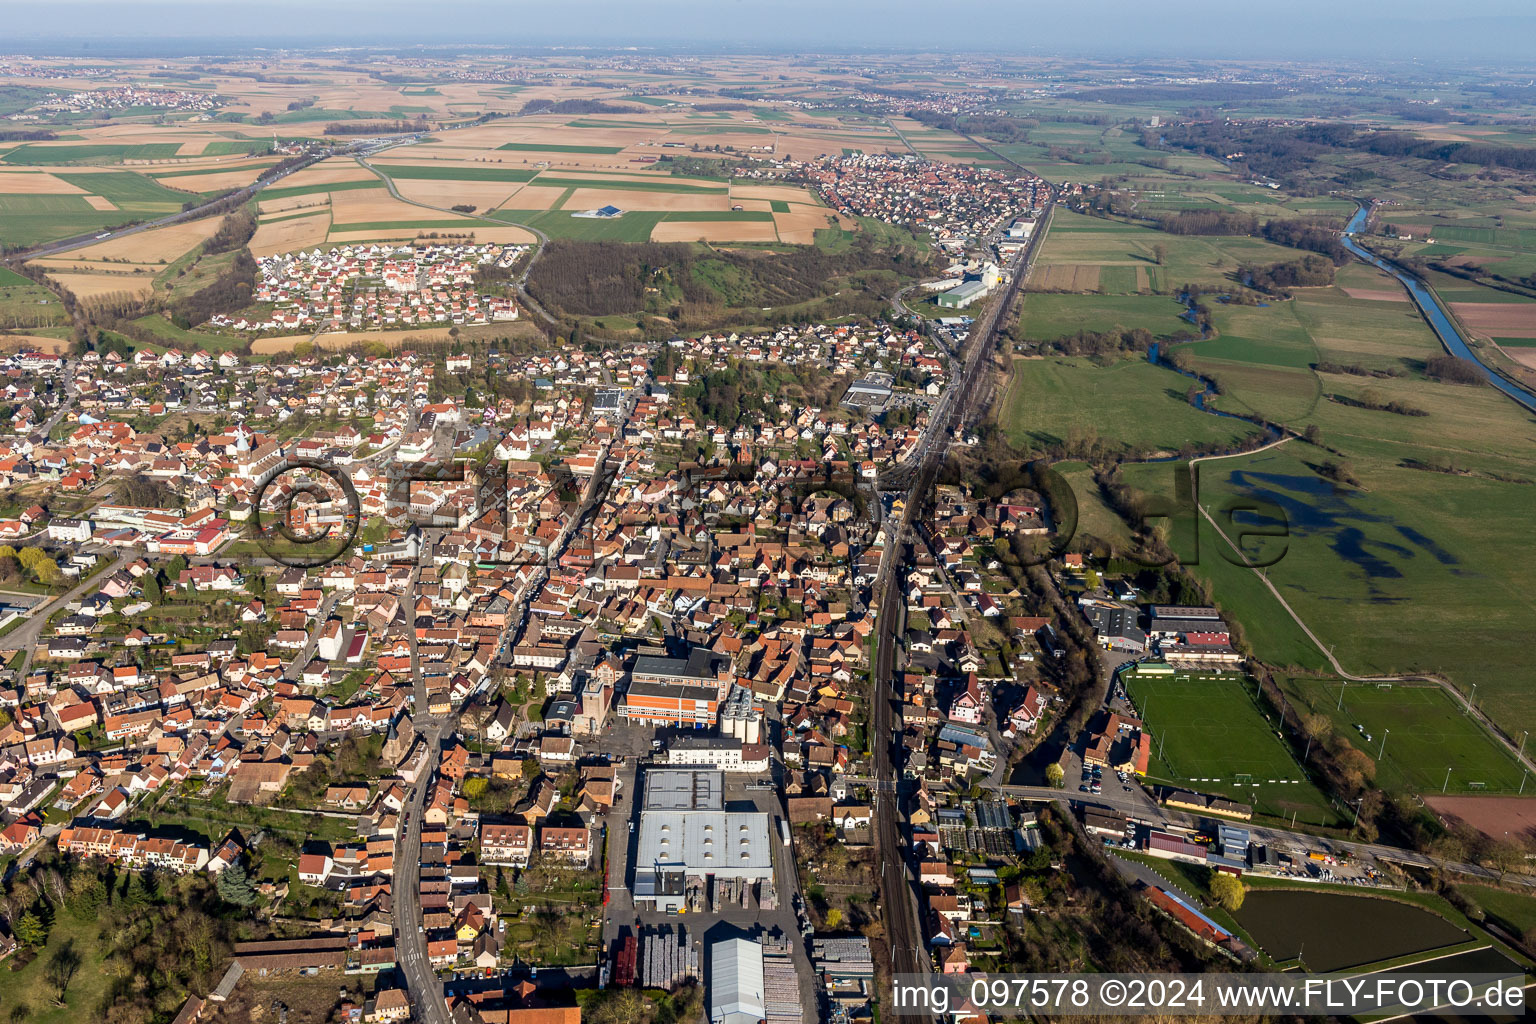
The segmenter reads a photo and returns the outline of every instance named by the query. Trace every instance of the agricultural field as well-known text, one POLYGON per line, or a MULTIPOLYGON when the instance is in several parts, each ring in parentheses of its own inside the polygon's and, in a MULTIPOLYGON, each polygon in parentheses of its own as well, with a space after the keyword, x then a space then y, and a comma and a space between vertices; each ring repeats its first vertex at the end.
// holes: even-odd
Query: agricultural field
POLYGON ((1292 677, 1281 680, 1282 690, 1300 711, 1327 718, 1334 732, 1377 761, 1375 783, 1389 792, 1430 793, 1515 793, 1524 775, 1514 756, 1494 740, 1455 700, 1434 685, 1343 683, 1335 678, 1292 677))
POLYGON ((1097 442, 1107 452, 1138 457, 1177 452, 1186 446, 1229 447, 1258 432, 1256 427, 1237 419, 1217 417, 1194 408, 1185 397, 1191 380, 1140 358, 1127 358, 1105 367, 1083 358, 1016 358, 1000 417, 1001 426, 1014 445, 1022 449, 1097 442))
POLYGON ((1179 181, 1191 174, 1219 173, 1222 169, 1218 163, 1203 157, 1168 149, 1152 150, 1143 147, 1138 134, 1117 126, 1105 126, 1068 121, 1053 121, 1042 118, 1039 126, 1028 131, 1028 142, 996 143, 993 148, 1047 179, 1059 181, 1100 181, 1108 177, 1128 176, 1150 182, 1179 181))
POLYGON ((166 188, 152 179, 131 171, 86 171, 74 167, 51 173, 36 172, 28 174, 0 172, 0 244, 28 246, 177 212, 192 195, 166 188))
POLYGON ((1146 295, 1102 295, 1086 296, 1030 292, 1021 301, 1020 336, 1032 340, 1051 340, 1079 332, 1103 332, 1118 328, 1145 328, 1161 340, 1182 332, 1192 330, 1191 324, 1182 317, 1186 308, 1173 297, 1146 295))
POLYGON ((1097 292, 1107 294, 1173 294, 1183 284, 1197 284, 1214 290, 1231 286, 1238 266, 1243 263, 1272 263, 1296 258, 1296 251, 1258 239, 1239 236, 1178 236, 1118 221, 1058 210, 1053 214, 1051 228, 1029 283, 1034 291, 1097 292), (1159 264, 1156 250, 1160 245, 1166 253, 1159 264))
POLYGON ((69 319, 60 299, 46 288, 26 277, 0 266, 0 328, 13 329, 47 327, 68 324, 69 319))
POLYGON ((1155 218, 1185 210, 1209 209, 1253 214, 1262 220, 1292 216, 1323 216, 1344 219, 1356 212, 1356 204, 1346 198, 1323 196, 1295 196, 1246 182, 1205 178, 1193 181, 1166 181, 1131 189, 1127 193, 1134 203, 1133 211, 1137 216, 1155 218))
POLYGON ((1296 757, 1277 734, 1278 724, 1254 701, 1254 684, 1240 673, 1181 673, 1172 677, 1132 673, 1125 675, 1127 693, 1153 737, 1153 758, 1147 777, 1253 804, 1256 814, 1319 825, 1335 824, 1338 815, 1326 798, 1309 779, 1296 757))
POLYGON ((83 246, 58 255, 31 261, 30 265, 45 270, 50 280, 83 301, 127 294, 142 298, 152 293, 158 275, 195 250, 220 227, 221 217, 207 217, 195 221, 181 222, 83 246))

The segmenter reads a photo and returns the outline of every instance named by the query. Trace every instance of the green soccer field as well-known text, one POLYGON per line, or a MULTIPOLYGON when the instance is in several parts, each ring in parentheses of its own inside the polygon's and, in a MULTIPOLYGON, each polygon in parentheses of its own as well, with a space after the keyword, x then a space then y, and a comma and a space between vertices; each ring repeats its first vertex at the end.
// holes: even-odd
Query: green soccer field
MULTIPOLYGON (((1281 683, 1288 697, 1307 710, 1327 717, 1335 732, 1377 761, 1376 782, 1385 790, 1421 793, 1518 793, 1524 776, 1514 757, 1442 690, 1432 686, 1345 684, 1340 701, 1340 680, 1293 678, 1281 683)), ((1536 787, 1526 784, 1527 792, 1536 792, 1536 787)))
POLYGON ((1153 738, 1153 754, 1147 778, 1254 804, 1256 813, 1317 824, 1332 823, 1338 819, 1325 796, 1312 784, 1283 740, 1276 733, 1279 723, 1270 721, 1253 700, 1253 683, 1239 673, 1182 673, 1172 676, 1127 675, 1127 692, 1153 738))

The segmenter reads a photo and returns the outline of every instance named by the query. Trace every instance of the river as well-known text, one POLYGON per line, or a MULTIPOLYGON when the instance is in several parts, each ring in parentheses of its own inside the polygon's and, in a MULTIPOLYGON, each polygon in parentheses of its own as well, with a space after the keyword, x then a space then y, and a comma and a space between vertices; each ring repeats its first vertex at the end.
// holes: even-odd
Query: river
POLYGON ((1351 253, 1393 276, 1405 286, 1416 302, 1426 320, 1450 353, 1475 364, 1492 385, 1531 411, 1536 412, 1536 393, 1514 383, 1483 363, 1468 345, 1435 294, 1415 277, 1401 270, 1365 249, 1354 241, 1353 235, 1365 227, 1371 208, 1363 205, 1349 222, 1342 236, 1342 242, 1351 253))

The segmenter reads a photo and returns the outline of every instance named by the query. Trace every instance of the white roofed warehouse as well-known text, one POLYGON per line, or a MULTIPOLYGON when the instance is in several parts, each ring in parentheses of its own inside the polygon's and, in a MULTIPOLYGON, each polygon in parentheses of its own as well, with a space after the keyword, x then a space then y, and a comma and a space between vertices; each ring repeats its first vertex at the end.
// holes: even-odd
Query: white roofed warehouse
POLYGON ((714 942, 710 948, 709 1009, 710 1024, 760 1024, 765 1018, 763 947, 759 941, 743 938, 732 938, 714 942))
POLYGON ((704 771, 663 769, 647 772, 644 780, 645 798, 641 814, 632 888, 635 903, 670 912, 683 910, 690 881, 700 888, 711 879, 742 879, 752 883, 773 878, 772 848, 769 839, 769 815, 758 811, 724 811, 722 774, 719 770, 704 771))

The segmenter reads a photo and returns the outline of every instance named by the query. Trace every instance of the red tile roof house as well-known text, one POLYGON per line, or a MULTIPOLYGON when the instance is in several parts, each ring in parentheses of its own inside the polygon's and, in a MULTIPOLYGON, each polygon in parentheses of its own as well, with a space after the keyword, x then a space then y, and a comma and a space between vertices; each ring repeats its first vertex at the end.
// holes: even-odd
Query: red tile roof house
POLYGON ((592 852, 591 832, 586 827, 576 828, 542 828, 539 832, 539 840, 541 853, 548 858, 561 860, 579 868, 585 869, 590 865, 592 852))
POLYGON ((967 688, 955 697, 950 707, 949 716, 952 720, 969 724, 980 724, 984 705, 978 679, 974 674, 969 674, 967 682, 967 688))

